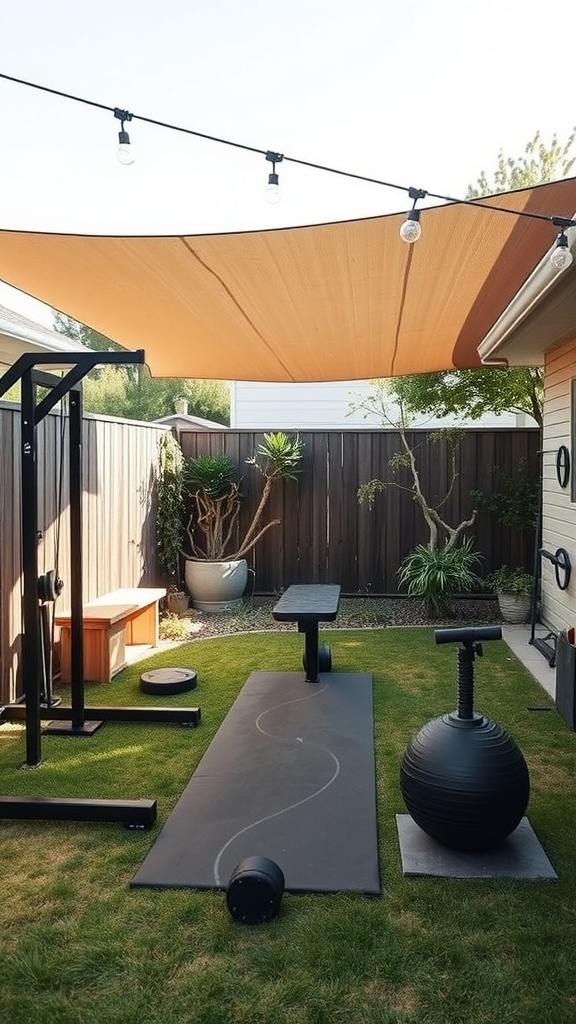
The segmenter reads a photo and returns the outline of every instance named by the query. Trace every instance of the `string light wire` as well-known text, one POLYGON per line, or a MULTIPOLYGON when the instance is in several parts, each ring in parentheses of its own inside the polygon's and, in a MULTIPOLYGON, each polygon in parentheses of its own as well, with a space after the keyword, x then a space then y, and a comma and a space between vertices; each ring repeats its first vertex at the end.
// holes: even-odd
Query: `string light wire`
MULTIPOLYGON (((464 199, 415 188, 352 172, 281 154, 275 154, 277 163, 281 160, 312 169, 404 192, 414 199, 428 197, 452 204, 465 205, 547 222, 561 229, 561 235, 568 227, 576 227, 576 220, 571 218, 534 213, 506 208, 485 202, 482 198, 476 199, 464 199)), ((266 150, 155 119, 132 112, 129 116, 130 120, 138 120, 152 125, 261 155, 269 160, 272 154, 271 150, 266 150)), ((99 102, 8 75, 0 72, 0 78, 27 87, 79 103, 116 114, 119 109, 99 102)), ((415 201, 409 219, 417 222, 419 218, 415 216, 415 201)))

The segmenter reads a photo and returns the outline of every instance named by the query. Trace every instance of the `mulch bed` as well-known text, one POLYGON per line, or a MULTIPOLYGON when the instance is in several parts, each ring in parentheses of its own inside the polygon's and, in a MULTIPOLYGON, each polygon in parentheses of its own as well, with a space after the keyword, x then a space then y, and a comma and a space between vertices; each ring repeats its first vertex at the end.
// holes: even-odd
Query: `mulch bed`
MULTIPOLYGON (((336 622, 324 624, 326 629, 348 629, 408 626, 445 626, 498 624, 502 621, 496 598, 490 599, 458 598, 451 601, 448 612, 445 616, 431 616, 421 600, 413 598, 380 598, 363 597, 341 598, 339 614, 336 622)), ((209 637, 249 631, 276 631, 284 629, 294 630, 294 624, 276 622, 272 617, 272 609, 279 597, 255 597, 252 601, 248 601, 236 612, 217 615, 204 613, 191 609, 184 615, 189 627, 190 637, 209 637)))

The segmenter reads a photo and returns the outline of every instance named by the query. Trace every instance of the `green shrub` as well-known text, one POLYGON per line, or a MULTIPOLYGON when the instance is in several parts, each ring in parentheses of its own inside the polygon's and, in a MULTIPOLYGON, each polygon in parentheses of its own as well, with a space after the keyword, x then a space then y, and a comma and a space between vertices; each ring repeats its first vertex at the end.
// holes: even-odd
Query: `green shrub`
POLYGON ((504 593, 520 595, 531 595, 533 586, 533 576, 522 567, 510 568, 503 564, 500 568, 488 575, 485 582, 488 587, 496 593, 504 593))
POLYGON ((400 588, 406 586, 409 596, 421 597, 434 615, 446 612, 450 597, 460 593, 469 593, 482 582, 472 567, 481 562, 481 555, 473 548, 471 539, 467 539, 461 545, 453 547, 445 546, 432 551, 425 545, 419 545, 403 559, 398 571, 400 588))

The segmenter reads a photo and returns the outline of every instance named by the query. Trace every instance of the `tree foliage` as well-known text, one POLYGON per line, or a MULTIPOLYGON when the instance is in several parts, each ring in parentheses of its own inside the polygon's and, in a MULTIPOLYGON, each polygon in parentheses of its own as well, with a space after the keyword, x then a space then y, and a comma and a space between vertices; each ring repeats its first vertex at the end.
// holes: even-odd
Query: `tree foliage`
POLYGON ((498 155, 497 167, 491 180, 483 170, 475 185, 469 185, 466 198, 473 199, 492 194, 524 188, 559 179, 568 176, 573 166, 575 158, 571 153, 576 136, 576 127, 565 143, 560 143, 554 133, 549 146, 543 143, 539 130, 527 144, 523 155, 518 158, 506 157, 501 149, 498 155))
MULTIPOLYGON (((226 381, 200 380, 181 378, 152 378, 146 366, 138 365, 114 366, 105 364, 92 370, 84 380, 84 408, 88 412, 140 420, 149 421, 173 414, 175 399, 184 397, 188 402, 188 414, 227 425, 229 421, 229 388, 226 381)), ((123 351, 121 346, 95 331, 60 313, 54 313, 54 329, 96 351, 123 351)))
POLYGON ((433 372, 396 378, 393 382, 393 391, 408 412, 428 414, 437 417, 452 416, 476 420, 489 413, 497 415, 508 412, 522 413, 531 417, 542 427, 543 382, 542 369, 533 367, 518 367, 507 369, 492 367, 484 369, 471 369, 449 372, 433 372))
MULTIPOLYGON (((474 369, 413 375, 393 380, 393 389, 408 413, 428 413, 436 417, 452 416, 477 419, 486 413, 501 414, 507 412, 528 414, 542 428, 543 380, 541 368, 525 367, 503 368, 489 367, 474 369)), ((549 145, 544 144, 538 131, 527 144, 523 155, 517 158, 506 157, 500 150, 496 168, 491 177, 483 170, 475 184, 468 187, 466 198, 473 199, 492 194, 528 187, 565 177, 570 173, 576 157, 571 155, 576 137, 575 128, 565 143, 561 143, 554 134, 549 145)))

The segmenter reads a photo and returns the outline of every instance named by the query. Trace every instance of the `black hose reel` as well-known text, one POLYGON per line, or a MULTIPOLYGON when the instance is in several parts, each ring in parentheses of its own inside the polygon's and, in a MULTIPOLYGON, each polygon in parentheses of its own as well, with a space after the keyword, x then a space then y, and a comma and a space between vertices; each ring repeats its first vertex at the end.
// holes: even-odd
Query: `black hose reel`
POLYGON ((60 595, 64 587, 63 581, 60 579, 55 570, 50 570, 38 578, 37 584, 39 601, 43 603, 54 602, 60 595))
POLYGON ((550 561, 554 566, 555 577, 558 588, 563 591, 567 589, 569 584, 571 572, 571 561, 568 552, 563 548, 558 548, 554 554, 546 550, 541 548, 539 553, 544 558, 550 561))
POLYGON ((50 570, 37 578, 37 592, 39 603, 40 629, 40 638, 42 654, 42 670, 43 676, 41 688, 41 704, 48 707, 55 706, 60 703, 60 698, 54 698, 52 685, 53 681, 52 644, 52 632, 49 618, 48 605, 55 602, 62 592, 64 585, 56 570, 50 570))

